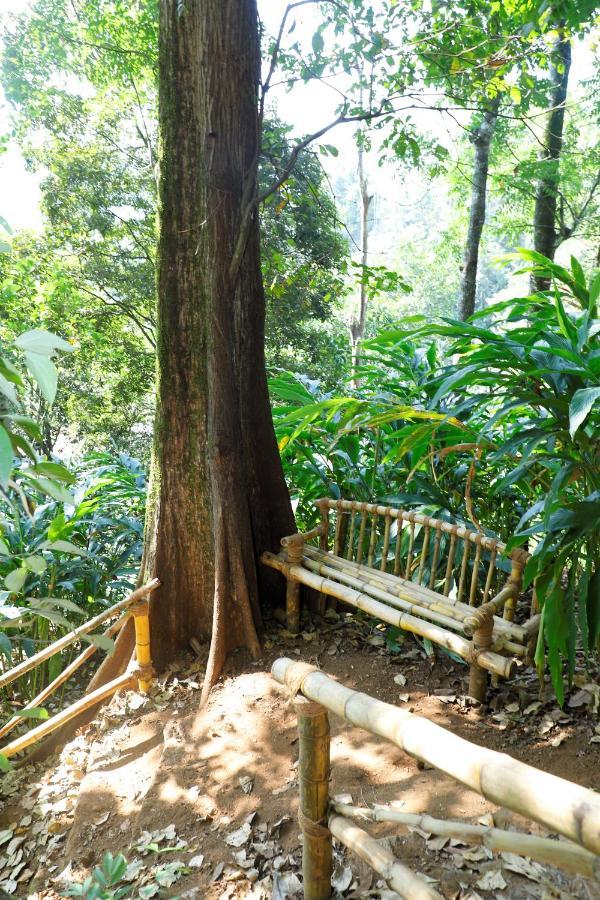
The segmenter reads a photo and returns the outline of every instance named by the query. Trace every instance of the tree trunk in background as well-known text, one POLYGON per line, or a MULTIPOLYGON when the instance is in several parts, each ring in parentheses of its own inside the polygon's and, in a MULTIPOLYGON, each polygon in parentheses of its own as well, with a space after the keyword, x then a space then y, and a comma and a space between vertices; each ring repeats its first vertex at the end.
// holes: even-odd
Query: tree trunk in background
MULTIPOLYGON (((543 139, 543 149, 540 155, 540 165, 541 173, 536 190, 534 217, 534 250, 553 260, 558 241, 556 225, 558 195, 560 179, 559 167, 563 140, 565 107, 571 61, 571 40, 561 32, 555 43, 554 52, 555 63, 551 67, 552 88, 550 102, 550 109, 543 139)), ((548 279, 534 277, 532 281, 532 290, 546 290, 549 286, 548 279)))
POLYGON ((458 313, 459 318, 464 321, 475 312, 479 248, 486 215, 487 184, 490 149, 497 122, 500 97, 498 95, 484 113, 482 121, 471 133, 470 138, 474 146, 474 156, 470 213, 463 267, 463 274, 458 313))
POLYGON ((257 102, 260 56, 255 0, 206 0, 202 4, 188 0, 160 0, 159 98, 160 160, 158 278, 157 405, 143 577, 157 576, 163 584, 153 597, 151 616, 153 656, 159 669, 189 645, 190 637, 212 641, 204 692, 215 681, 230 650, 246 646, 255 657, 260 653, 261 621, 258 594, 258 555, 266 549, 277 550, 280 537, 295 529, 272 425, 264 364, 264 299, 261 278, 257 212, 252 212, 247 231, 243 223, 249 197, 254 197, 260 141, 257 102), (242 230, 246 235, 237 264, 233 260, 242 230))
POLYGON ((354 317, 350 325, 352 359, 351 362, 352 382, 353 387, 358 387, 358 380, 355 375, 359 362, 359 348, 365 332, 368 297, 367 292, 367 281, 365 271, 368 264, 369 246, 369 213, 373 196, 368 193, 368 182, 364 167, 364 150, 361 144, 358 150, 358 174, 361 205, 361 262, 362 268, 360 288, 358 316, 354 317))

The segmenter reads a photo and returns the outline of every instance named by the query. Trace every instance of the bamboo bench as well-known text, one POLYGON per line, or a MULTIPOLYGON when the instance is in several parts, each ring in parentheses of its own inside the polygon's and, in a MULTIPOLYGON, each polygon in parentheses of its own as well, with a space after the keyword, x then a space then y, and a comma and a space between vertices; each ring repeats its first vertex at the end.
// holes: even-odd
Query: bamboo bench
POLYGON ((300 583, 318 591, 320 612, 324 612, 327 601, 334 609, 339 600, 383 621, 423 637, 455 653, 470 664, 469 695, 482 703, 485 698, 488 672, 505 679, 513 676, 517 660, 532 661, 541 617, 531 609, 523 622, 513 621, 522 586, 522 572, 530 554, 520 548, 505 554, 505 545, 497 539, 427 515, 381 505, 323 498, 315 502, 320 511, 320 524, 307 534, 295 534, 281 539, 283 549, 279 554, 263 553, 263 563, 283 573, 287 580, 286 611, 288 631, 300 632, 300 583))

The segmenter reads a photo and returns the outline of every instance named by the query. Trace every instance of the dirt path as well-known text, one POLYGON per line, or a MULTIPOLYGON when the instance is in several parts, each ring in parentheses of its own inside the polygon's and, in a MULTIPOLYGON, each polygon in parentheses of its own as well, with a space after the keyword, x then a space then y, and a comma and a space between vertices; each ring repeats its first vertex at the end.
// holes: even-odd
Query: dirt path
MULTIPOLYGON (((264 660, 255 665, 239 655, 203 710, 197 710, 204 661, 189 661, 165 679, 151 699, 132 694, 116 698, 87 732, 66 747, 54 768, 24 770, 6 779, 2 826, 11 836, 0 849, 1 886, 13 896, 53 898, 100 860, 105 850, 126 854, 134 897, 282 898, 298 896, 301 857, 297 815, 297 745, 294 715, 285 692, 269 675, 270 663, 282 654, 313 662, 348 685, 415 711, 469 739, 596 789, 600 787, 595 713, 598 697, 593 688, 575 691, 563 713, 550 698, 540 704, 536 684, 529 678, 492 696, 492 708, 484 717, 463 700, 467 670, 441 654, 431 660, 409 639, 395 656, 386 649, 383 633, 362 622, 338 627, 327 623, 295 639, 279 628, 270 635, 264 660), (17 864, 6 855, 23 852, 17 864)), ((437 816, 491 822, 492 812, 502 826, 524 825, 436 771, 419 768, 414 760, 393 746, 332 716, 332 795, 345 795, 358 805, 396 802, 404 812, 429 812, 437 816)), ((416 831, 388 830, 380 826, 368 829, 387 840, 400 860, 435 880, 439 891, 447 898, 600 898, 600 892, 589 882, 536 866, 519 866, 519 858, 497 859, 484 849, 435 840, 416 831)), ((335 882, 340 897, 393 897, 366 866, 337 849, 335 882)))

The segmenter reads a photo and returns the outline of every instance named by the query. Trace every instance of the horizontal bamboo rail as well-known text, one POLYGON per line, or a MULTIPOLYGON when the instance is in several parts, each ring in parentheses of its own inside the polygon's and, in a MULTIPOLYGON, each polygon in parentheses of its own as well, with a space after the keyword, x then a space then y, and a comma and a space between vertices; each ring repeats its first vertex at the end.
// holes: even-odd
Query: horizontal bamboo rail
POLYGON ((371 866, 382 878, 391 889, 407 900, 443 900, 442 896, 421 877, 395 858, 391 852, 386 849, 367 833, 353 822, 339 815, 331 815, 329 819, 329 828, 333 836, 371 866))
POLYGON ((35 668, 43 662, 77 641, 83 635, 91 631, 108 619, 128 608, 129 606, 158 588, 160 584, 159 579, 153 579, 145 585, 135 590, 129 596, 80 626, 12 669, 0 676, 0 689, 35 668))
MULTIPOLYGON (((60 672, 58 676, 51 682, 32 700, 22 707, 22 711, 40 706, 50 696, 80 668, 97 650, 97 645, 90 645, 64 669, 60 672)), ((121 629, 130 616, 130 611, 128 610, 104 632, 104 636, 111 637, 121 629)), ((17 725, 24 722, 23 716, 16 715, 0 727, 0 739, 8 733, 17 725)))
POLYGON ((349 722, 388 740, 412 756, 440 770, 492 802, 538 822, 552 832, 558 833, 596 854, 600 853, 600 796, 594 792, 561 778, 541 771, 509 756, 474 744, 425 719, 341 685, 323 673, 291 659, 281 657, 272 665, 274 679, 294 692, 301 690, 304 695, 349 722))
POLYGON ((326 595, 335 597, 383 621, 429 639, 453 652, 482 669, 505 678, 511 677, 515 667, 515 661, 489 650, 477 650, 464 638, 439 626, 412 615, 398 611, 364 593, 317 575, 298 565, 291 565, 276 555, 267 552, 261 557, 264 563, 284 573, 290 579, 304 584, 326 595))
MULTIPOLYGON (((456 536, 488 550, 504 553, 506 545, 497 539, 489 537, 480 532, 474 532, 463 526, 430 517, 426 515, 382 505, 343 500, 333 500, 329 498, 322 498, 313 502, 323 513, 324 509, 360 513, 373 516, 388 517, 437 529, 445 533, 456 536)), ((510 558, 524 565, 530 557, 527 551, 517 548, 506 555, 510 558)))
POLYGON ((1 748, 0 752, 7 757, 11 757, 15 755, 48 735, 82 712, 95 706, 122 689, 134 689, 137 683, 137 677, 134 673, 128 672, 117 678, 85 696, 40 725, 1 748))
POLYGON ((484 846, 493 852, 508 852, 532 858, 575 874, 580 874, 588 878, 597 878, 600 874, 600 860, 596 855, 569 841, 559 841, 534 835, 487 826, 455 821, 437 819, 427 814, 418 814, 406 813, 383 807, 368 808, 333 802, 332 806, 335 811, 346 818, 371 820, 369 821, 392 823, 418 828, 428 833, 460 840, 468 844, 476 844, 484 846))

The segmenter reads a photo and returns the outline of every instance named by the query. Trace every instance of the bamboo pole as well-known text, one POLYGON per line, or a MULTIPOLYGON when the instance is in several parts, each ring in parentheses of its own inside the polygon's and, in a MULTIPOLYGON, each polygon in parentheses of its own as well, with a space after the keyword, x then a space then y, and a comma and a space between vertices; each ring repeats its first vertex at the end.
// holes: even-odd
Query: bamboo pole
POLYGON ((298 719, 299 749, 299 817, 303 838, 303 876, 305 900, 327 900, 331 895, 331 880, 333 867, 331 834, 327 827, 327 811, 329 799, 330 747, 330 734, 328 714, 324 707, 297 695, 294 704, 298 719))
POLYGON ((386 572, 387 570, 388 557, 390 540, 390 533, 392 521, 392 516, 386 515, 385 519, 384 540, 381 561, 380 568, 382 572, 386 572))
MULTIPOLYGON (((298 634, 300 630, 300 588, 299 584, 288 578, 286 585, 286 626, 288 631, 292 634, 298 634)), ((302 561, 303 551, 303 544, 301 540, 286 544, 286 556, 287 560, 290 565, 300 565, 302 561)))
POLYGON ((434 589, 435 581, 439 560, 441 537, 441 530, 437 526, 435 535, 433 559, 432 562, 428 587, 432 590, 434 589))
POLYGON ((430 537, 430 528, 425 525, 425 530, 419 565, 417 580, 418 584, 422 586, 425 565, 429 547, 430 537))
POLYGON ((136 672, 139 691, 145 694, 149 693, 155 673, 152 666, 150 642, 149 611, 149 601, 145 598, 131 607, 131 612, 134 617, 135 634, 136 672))
POLYGON ((136 675, 128 672, 109 682, 71 705, 40 725, 1 748, 0 752, 8 758, 20 752, 32 744, 42 739, 82 712, 95 706, 122 689, 134 689, 137 683, 136 675))
POLYGON ((445 647, 468 661, 507 679, 514 673, 515 661, 488 650, 474 650, 469 641, 458 635, 417 617, 394 609, 364 593, 312 573, 302 566, 290 565, 273 554, 266 552, 261 558, 264 563, 285 573, 289 580, 296 580, 313 588, 323 594, 333 596, 381 620, 429 639, 441 646, 445 647))
MULTIPOLYGON (((21 709, 26 710, 39 706, 79 669, 98 649, 96 645, 91 644, 77 657, 51 682, 33 699, 21 709)), ((118 632, 125 623, 132 613, 128 610, 104 632, 104 636, 109 637, 118 632)), ((16 715, 5 723, 0 729, 0 739, 8 733, 18 724, 22 724, 24 720, 22 716, 16 715)))
POLYGON ((451 537, 445 577, 444 587, 443 592, 445 596, 448 596, 450 592, 455 555, 456 551, 457 537, 455 533, 452 533, 451 537))
MULTIPOLYGON (((364 503, 359 505, 359 509, 364 509, 366 513, 376 514, 384 517, 388 512, 399 520, 435 527, 439 526, 442 531, 449 534, 454 534, 458 537, 474 543, 480 542, 482 546, 489 550, 495 549, 501 553, 505 551, 506 545, 496 538, 472 531, 463 526, 446 521, 433 518, 426 515, 380 505, 364 503)), ((508 554, 510 559, 519 561, 523 567, 531 556, 525 549, 517 548, 508 554)), ((331 509, 339 502, 340 508, 350 509, 354 501, 335 501, 328 498, 324 498, 314 501, 316 505, 327 504, 331 509)))
POLYGON ((575 874, 580 874, 588 878, 597 878, 600 874, 600 858, 572 842, 560 841, 529 834, 463 822, 437 819, 427 814, 414 814, 402 812, 379 806, 374 808, 352 806, 347 804, 334 803, 333 807, 338 814, 349 818, 366 819, 371 821, 400 824, 409 827, 416 827, 428 833, 464 841, 468 844, 483 845, 493 852, 510 852, 552 865, 575 874))
MULTIPOLYGON (((350 578, 357 579, 370 591, 372 586, 380 588, 392 596, 436 610, 460 622, 465 634, 470 635, 477 626, 481 617, 481 608, 474 609, 466 604, 450 601, 443 595, 415 583, 395 578, 389 574, 367 569, 352 562, 337 558, 331 554, 323 554, 314 548, 304 547, 303 566, 309 567, 309 560, 324 564, 335 572, 335 579, 350 583, 350 578)), ((529 632, 527 627, 516 625, 497 615, 514 587, 508 586, 488 603, 495 603, 494 628, 498 634, 510 636, 515 642, 525 645, 529 632)))
POLYGON ((129 596, 80 626, 12 669, 0 676, 0 689, 72 644, 78 640, 82 635, 94 630, 98 625, 125 609, 140 598, 145 596, 159 587, 160 583, 159 579, 154 579, 145 585, 132 592, 129 596))
MULTIPOLYGON (((312 671, 300 678, 300 688, 303 694, 352 724, 385 738, 412 756, 431 765, 480 794, 491 802, 536 821, 552 832, 556 832, 595 853, 600 853, 600 795, 566 780, 539 770, 502 753, 478 746, 423 718, 345 687, 319 671, 312 671)), ((283 657, 274 662, 272 672, 275 680, 292 688, 297 686, 301 663, 283 657)))
POLYGON ((389 604, 395 608, 424 618, 451 629, 462 630, 463 623, 459 618, 446 614, 437 608, 433 603, 428 606, 422 606, 418 600, 412 600, 392 594, 367 582, 362 581, 346 573, 342 570, 334 568, 313 560, 304 558, 301 563, 307 569, 334 580, 338 580, 351 587, 362 591, 367 590, 373 597, 389 604))
POLYGON ((334 837, 363 860, 376 871, 389 887, 405 900, 443 900, 442 896, 422 878, 394 857, 392 853, 383 847, 372 837, 353 822, 337 814, 329 817, 329 827, 334 837))

